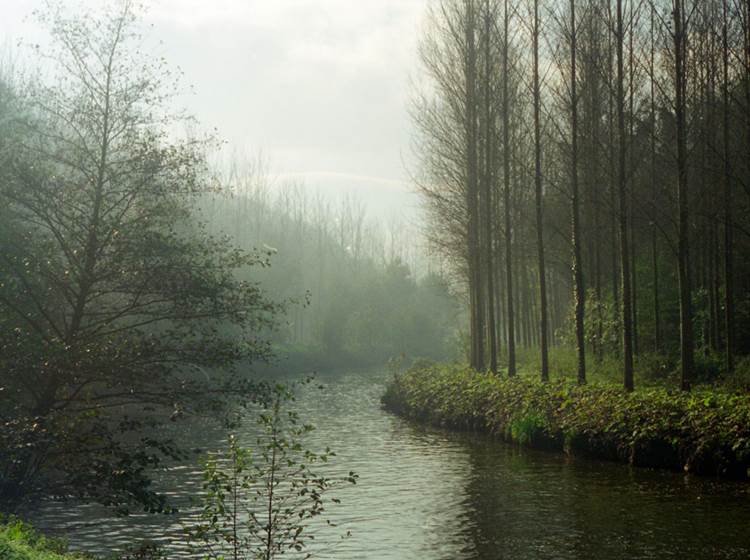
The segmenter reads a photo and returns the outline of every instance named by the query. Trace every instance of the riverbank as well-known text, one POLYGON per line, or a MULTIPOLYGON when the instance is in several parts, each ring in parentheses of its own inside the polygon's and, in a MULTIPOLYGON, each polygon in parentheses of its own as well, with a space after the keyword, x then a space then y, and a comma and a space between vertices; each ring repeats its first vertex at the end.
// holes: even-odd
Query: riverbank
POLYGON ((656 467, 693 473, 743 479, 750 479, 750 396, 701 390, 689 394, 660 388, 653 388, 627 393, 618 387, 607 384, 580 386, 568 381, 558 381, 545 384, 525 378, 509 379, 478 373, 459 365, 418 365, 391 380, 381 402, 392 412, 418 421, 454 429, 484 432, 523 445, 561 451, 572 454, 623 462, 636 466, 656 467))

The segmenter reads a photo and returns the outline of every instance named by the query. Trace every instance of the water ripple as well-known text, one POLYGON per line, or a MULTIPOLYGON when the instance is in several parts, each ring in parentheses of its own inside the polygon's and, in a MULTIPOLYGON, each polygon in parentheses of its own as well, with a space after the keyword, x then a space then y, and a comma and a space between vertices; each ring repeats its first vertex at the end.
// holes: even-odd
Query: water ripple
MULTIPOLYGON (((295 403, 303 419, 317 426, 306 444, 315 450, 330 446, 337 454, 330 474, 356 471, 360 476, 357 486, 340 490, 341 506, 330 512, 336 523, 354 534, 323 557, 346 559, 398 560, 597 559, 744 559, 750 557, 750 498, 747 486, 599 462, 572 459, 564 456, 520 449, 477 436, 444 432, 412 425, 381 410, 379 400, 387 376, 380 372, 323 374, 319 379, 325 386, 324 392, 307 386, 295 403)), ((116 519, 97 506, 50 503, 30 515, 38 526, 68 537, 77 548, 93 552, 111 551, 146 539, 165 545, 175 559, 189 557, 181 539, 181 527, 192 514, 189 506, 178 516, 135 515, 116 519)), ((170 470, 160 481, 179 505, 186 506, 201 493, 200 468, 183 464, 170 470)), ((224 437, 204 434, 198 444, 208 449, 220 447, 224 437)), ((241 436, 250 444, 254 439, 251 427, 241 436)), ((321 529, 321 537, 334 536, 321 529)))

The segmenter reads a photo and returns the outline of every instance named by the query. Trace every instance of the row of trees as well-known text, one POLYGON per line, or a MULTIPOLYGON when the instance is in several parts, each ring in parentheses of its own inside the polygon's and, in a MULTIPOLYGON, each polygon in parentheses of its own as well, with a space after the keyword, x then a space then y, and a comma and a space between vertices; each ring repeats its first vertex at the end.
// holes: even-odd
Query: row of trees
POLYGON ((271 253, 272 266, 252 272, 252 276, 274 300, 288 302, 287 308, 271 338, 280 352, 307 369, 329 366, 382 364, 390 357, 400 355, 445 359, 454 356, 456 347, 457 304, 442 273, 431 263, 421 258, 415 232, 405 223, 394 217, 387 223, 368 217, 366 206, 350 195, 336 200, 313 194, 298 183, 275 184, 266 172, 263 160, 229 164, 221 180, 223 192, 231 192, 232 196, 205 197, 202 203, 211 231, 231 236, 234 244, 249 250, 256 247, 271 253))
POLYGON ((633 390, 633 357, 646 349, 679 355, 682 388, 688 390, 693 382, 696 344, 706 351, 723 352, 726 372, 732 372, 737 355, 749 351, 740 343, 749 329, 747 318, 750 271, 734 256, 748 246, 747 208, 750 183, 750 4, 736 0, 573 0, 562 2, 539 0, 443 0, 431 8, 420 50, 424 81, 413 107, 421 193, 430 218, 429 233, 434 249, 448 256, 467 289, 470 311, 472 367, 497 371, 499 354, 506 357, 508 375, 515 375, 519 318, 532 314, 543 380, 549 379, 549 342, 566 324, 576 347, 578 381, 586 382, 588 355, 599 361, 606 353, 620 355, 624 388, 633 390))

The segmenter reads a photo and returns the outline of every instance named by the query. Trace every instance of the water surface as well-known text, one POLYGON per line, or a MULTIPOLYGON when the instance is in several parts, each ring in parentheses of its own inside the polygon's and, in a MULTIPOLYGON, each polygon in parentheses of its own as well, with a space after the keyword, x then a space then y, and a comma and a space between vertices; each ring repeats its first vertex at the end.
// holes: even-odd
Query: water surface
MULTIPOLYGON (((388 375, 381 372, 337 372, 317 376, 326 389, 303 388, 296 404, 304 420, 318 426, 308 440, 308 447, 321 450, 328 445, 338 454, 332 467, 343 473, 354 470, 361 476, 357 485, 337 492, 343 503, 332 512, 334 519, 353 534, 322 557, 342 559, 402 560, 595 559, 750 559, 750 489, 748 485, 568 457, 558 454, 518 448, 477 435, 447 432, 415 425, 381 410, 379 401, 388 375)), ((171 559, 189 556, 180 539, 182 524, 189 522, 189 497, 200 494, 200 469, 192 464, 171 470, 162 481, 184 512, 177 516, 134 515, 128 518, 114 518, 98 507, 47 503, 31 520, 54 533, 67 535, 74 547, 100 553, 147 539, 166 545, 171 559)), ((195 443, 210 449, 222 446, 222 434, 203 432, 195 443)), ((250 423, 242 437, 252 443, 254 426, 250 423)), ((335 534, 322 532, 321 538, 335 538, 335 534)))

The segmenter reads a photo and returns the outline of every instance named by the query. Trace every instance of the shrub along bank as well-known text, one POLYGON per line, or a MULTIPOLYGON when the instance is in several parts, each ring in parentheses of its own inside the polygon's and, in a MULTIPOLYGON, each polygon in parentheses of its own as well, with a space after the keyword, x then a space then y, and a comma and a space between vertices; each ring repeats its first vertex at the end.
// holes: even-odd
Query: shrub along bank
POLYGON ((545 384, 524 378, 509 379, 476 372, 464 366, 422 364, 394 377, 383 397, 383 404, 391 411, 410 418, 444 427, 486 432, 520 444, 630 463, 637 466, 657 467, 696 473, 747 479, 750 475, 750 395, 698 390, 686 393, 659 388, 646 389, 631 393, 610 385, 579 386, 568 381, 558 381, 545 384))
POLYGON ((46 538, 32 529, 29 525, 13 519, 4 520, 0 517, 0 559, 5 560, 86 560, 87 557, 75 554, 67 553, 65 544, 59 541, 46 538))

